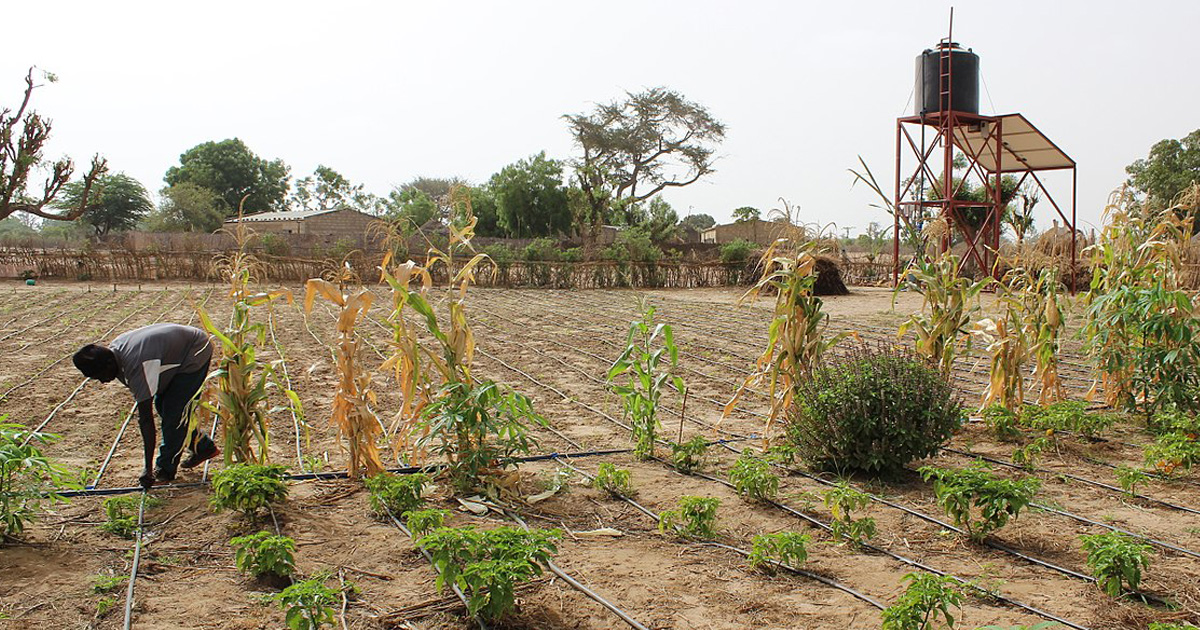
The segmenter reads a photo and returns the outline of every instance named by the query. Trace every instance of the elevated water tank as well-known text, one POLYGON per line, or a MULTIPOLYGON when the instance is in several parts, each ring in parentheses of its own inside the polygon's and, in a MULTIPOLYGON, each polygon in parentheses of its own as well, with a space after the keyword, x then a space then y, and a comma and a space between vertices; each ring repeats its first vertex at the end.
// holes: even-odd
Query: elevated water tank
POLYGON ((941 43, 937 49, 926 50, 916 58, 915 105, 915 114, 928 114, 951 110, 975 114, 979 114, 979 57, 970 50, 961 48, 957 43, 941 43), (948 50, 950 55, 950 69, 952 73, 951 90, 949 101, 941 94, 944 90, 940 56, 943 50, 948 50))

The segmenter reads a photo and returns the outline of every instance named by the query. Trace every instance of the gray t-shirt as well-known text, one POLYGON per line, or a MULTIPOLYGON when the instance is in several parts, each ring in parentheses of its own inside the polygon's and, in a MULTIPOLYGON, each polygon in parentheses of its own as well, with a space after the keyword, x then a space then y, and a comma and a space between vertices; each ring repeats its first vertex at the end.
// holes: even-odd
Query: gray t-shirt
POLYGON ((119 379, 130 389, 137 402, 141 402, 152 399, 167 387, 175 374, 196 372, 207 369, 212 353, 212 348, 208 334, 197 328, 176 324, 162 323, 139 328, 119 335, 109 346, 116 356, 120 369, 119 379))

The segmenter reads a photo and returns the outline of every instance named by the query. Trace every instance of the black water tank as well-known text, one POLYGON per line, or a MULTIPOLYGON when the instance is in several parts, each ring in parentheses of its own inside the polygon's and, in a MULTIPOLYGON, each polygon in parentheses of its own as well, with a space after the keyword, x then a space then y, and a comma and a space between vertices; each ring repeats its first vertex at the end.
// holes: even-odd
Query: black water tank
POLYGON ((926 50, 916 58, 915 109, 917 115, 949 110, 979 114, 979 57, 969 50, 965 50, 953 43, 949 45, 952 78, 952 92, 948 103, 941 93, 943 90, 941 72, 940 48, 947 46, 942 43, 938 49, 926 50))

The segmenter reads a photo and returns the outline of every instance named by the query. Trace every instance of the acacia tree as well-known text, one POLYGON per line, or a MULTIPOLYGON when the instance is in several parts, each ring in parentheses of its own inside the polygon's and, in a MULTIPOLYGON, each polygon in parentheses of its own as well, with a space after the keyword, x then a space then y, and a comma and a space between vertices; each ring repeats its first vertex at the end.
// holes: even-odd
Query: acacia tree
MULTIPOLYGON (((30 176, 36 170, 43 167, 43 148, 50 135, 52 122, 29 109, 32 93, 40 84, 35 83, 34 68, 30 68, 25 80, 26 86, 21 104, 15 111, 9 108, 0 109, 0 220, 18 211, 53 220, 73 221, 91 208, 87 203, 93 199, 91 192, 97 181, 107 170, 107 161, 97 155, 93 158, 91 167, 80 182, 82 187, 78 205, 61 208, 61 212, 52 212, 46 209, 55 206, 55 199, 71 179, 74 169, 72 160, 64 157, 49 165, 49 177, 44 181, 40 193, 30 194, 30 176)), ((44 79, 52 83, 58 79, 52 73, 42 72, 44 79)))
POLYGON ((290 205, 305 210, 325 211, 346 207, 377 215, 382 209, 382 204, 379 198, 365 190, 362 184, 353 184, 342 175, 333 169, 319 164, 312 175, 298 180, 295 184, 295 189, 290 198, 290 205))
POLYGON ((627 93, 627 98, 598 106, 593 113, 565 116, 576 143, 584 154, 574 162, 576 182, 586 203, 579 209, 583 213, 575 220, 590 226, 594 233, 603 222, 616 219, 628 225, 636 223, 634 204, 647 200, 667 188, 686 186, 713 172, 714 147, 724 138, 725 127, 702 106, 687 100, 679 93, 664 87, 657 87, 638 93, 627 93))
POLYGON ((55 207, 72 208, 86 205, 90 208, 79 219, 91 226, 96 236, 104 236, 111 232, 132 230, 145 217, 153 211, 154 207, 144 186, 134 178, 124 173, 118 173, 113 175, 104 175, 98 179, 95 188, 86 191, 86 183, 81 181, 71 182, 64 186, 62 195, 55 203, 55 207), (85 193, 93 198, 89 201, 84 198, 85 193))
POLYGON ((736 209, 731 213, 736 222, 740 223, 758 220, 761 218, 761 212, 756 208, 748 206, 744 206, 736 209))

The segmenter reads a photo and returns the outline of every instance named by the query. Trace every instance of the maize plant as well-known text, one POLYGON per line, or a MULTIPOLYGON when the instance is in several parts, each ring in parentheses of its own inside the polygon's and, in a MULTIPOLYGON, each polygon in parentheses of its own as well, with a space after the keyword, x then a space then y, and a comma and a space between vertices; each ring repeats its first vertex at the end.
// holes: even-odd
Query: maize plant
MULTIPOLYGON (((386 320, 392 331, 391 347, 393 351, 380 368, 389 373, 399 386, 401 395, 400 407, 393 418, 390 430, 397 437, 393 447, 397 453, 413 453, 415 438, 413 428, 436 393, 437 385, 429 368, 417 327, 412 325, 405 316, 405 307, 409 306, 414 311, 432 312, 427 299, 431 282, 429 272, 411 260, 397 266, 392 264, 390 251, 384 258, 380 268, 382 280, 390 287, 392 304, 386 320), (410 287, 415 278, 421 280, 421 287, 415 291, 410 287)), ((432 320, 436 326, 436 316, 432 320)))
MULTIPOLYGON (((268 391, 278 386, 275 379, 276 364, 259 360, 259 353, 265 342, 266 326, 251 319, 251 309, 282 298, 292 301, 291 293, 285 290, 255 292, 250 288, 259 263, 247 250, 253 235, 240 224, 234 236, 239 249, 217 259, 218 268, 228 281, 232 312, 228 326, 222 330, 200 305, 196 307, 202 325, 217 341, 216 370, 209 374, 210 384, 202 395, 202 408, 218 416, 222 426, 225 464, 246 463, 266 464, 268 460, 268 391)), ((190 429, 194 430, 199 417, 192 415, 190 429)), ((289 400, 296 401, 295 393, 288 393, 289 400)))
POLYGON ((635 444, 635 456, 644 459, 653 457, 659 423, 657 417, 658 404, 665 386, 670 382, 682 396, 686 388, 681 378, 673 373, 678 366, 678 351, 671 326, 654 322, 655 307, 638 302, 644 317, 631 323, 625 348, 607 372, 606 379, 610 387, 622 400, 624 416, 629 420, 635 444), (623 376, 626 382, 615 382, 623 376))
POLYGON ((902 336, 911 328, 917 335, 916 352, 938 365, 942 374, 948 378, 961 343, 968 349, 971 341, 966 329, 979 306, 975 302, 980 292, 992 282, 991 277, 976 281, 959 274, 960 259, 947 251, 936 259, 928 260, 918 257, 904 275, 904 286, 921 293, 924 298, 921 313, 915 313, 899 327, 898 336, 902 336))
POLYGON ((748 376, 723 410, 722 420, 731 413, 743 395, 754 387, 766 385, 773 404, 763 433, 768 436, 774 422, 793 406, 795 389, 817 365, 826 351, 845 337, 845 333, 826 338, 828 315, 822 311, 823 301, 812 293, 817 274, 814 241, 794 242, 780 238, 765 251, 760 261, 763 273, 759 280, 740 300, 739 304, 754 302, 763 292, 776 294, 773 317, 769 325, 767 347, 756 362, 754 373, 748 376))
POLYGON ((1010 286, 1019 295, 1025 316, 1025 330, 1029 353, 1035 361, 1034 380, 1041 386, 1037 401, 1038 405, 1047 405, 1064 399, 1061 382, 1058 375, 1058 355, 1061 336, 1065 321, 1063 305, 1069 306, 1069 298, 1062 295, 1058 268, 1048 267, 1041 270, 1035 278, 1030 271, 1021 273, 1010 286))
POLYGON ((1149 413, 1162 404, 1175 404, 1189 409, 1197 407, 1196 392, 1200 385, 1200 352, 1195 339, 1200 336, 1200 326, 1195 319, 1196 306, 1191 296, 1180 288, 1184 254, 1189 238, 1188 221, 1172 210, 1158 211, 1139 203, 1125 190, 1115 193, 1106 210, 1106 225, 1097 244, 1088 249, 1094 268, 1083 329, 1089 353, 1096 363, 1101 376, 1088 394, 1091 399, 1103 388, 1106 404, 1133 409, 1141 403, 1149 413))
POLYGON ((998 405, 1010 411, 1019 409, 1023 405, 1024 381, 1022 370, 1029 353, 1027 340, 1019 308, 1009 301, 1015 300, 1012 296, 1004 296, 1004 316, 996 319, 988 318, 978 321, 970 332, 972 336, 981 340, 990 356, 989 382, 982 395, 981 409, 994 405, 998 405))
POLYGON ((377 400, 370 386, 371 374, 362 368, 359 355, 360 339, 356 327, 361 318, 365 318, 373 300, 373 295, 368 289, 361 289, 351 294, 343 292, 343 282, 338 284, 319 278, 314 278, 307 281, 304 308, 306 314, 311 312, 315 299, 319 296, 340 307, 336 327, 338 340, 335 353, 339 379, 333 402, 332 421, 346 445, 349 456, 349 473, 352 477, 377 475, 386 468, 381 461, 376 441, 383 428, 369 405, 377 400))

